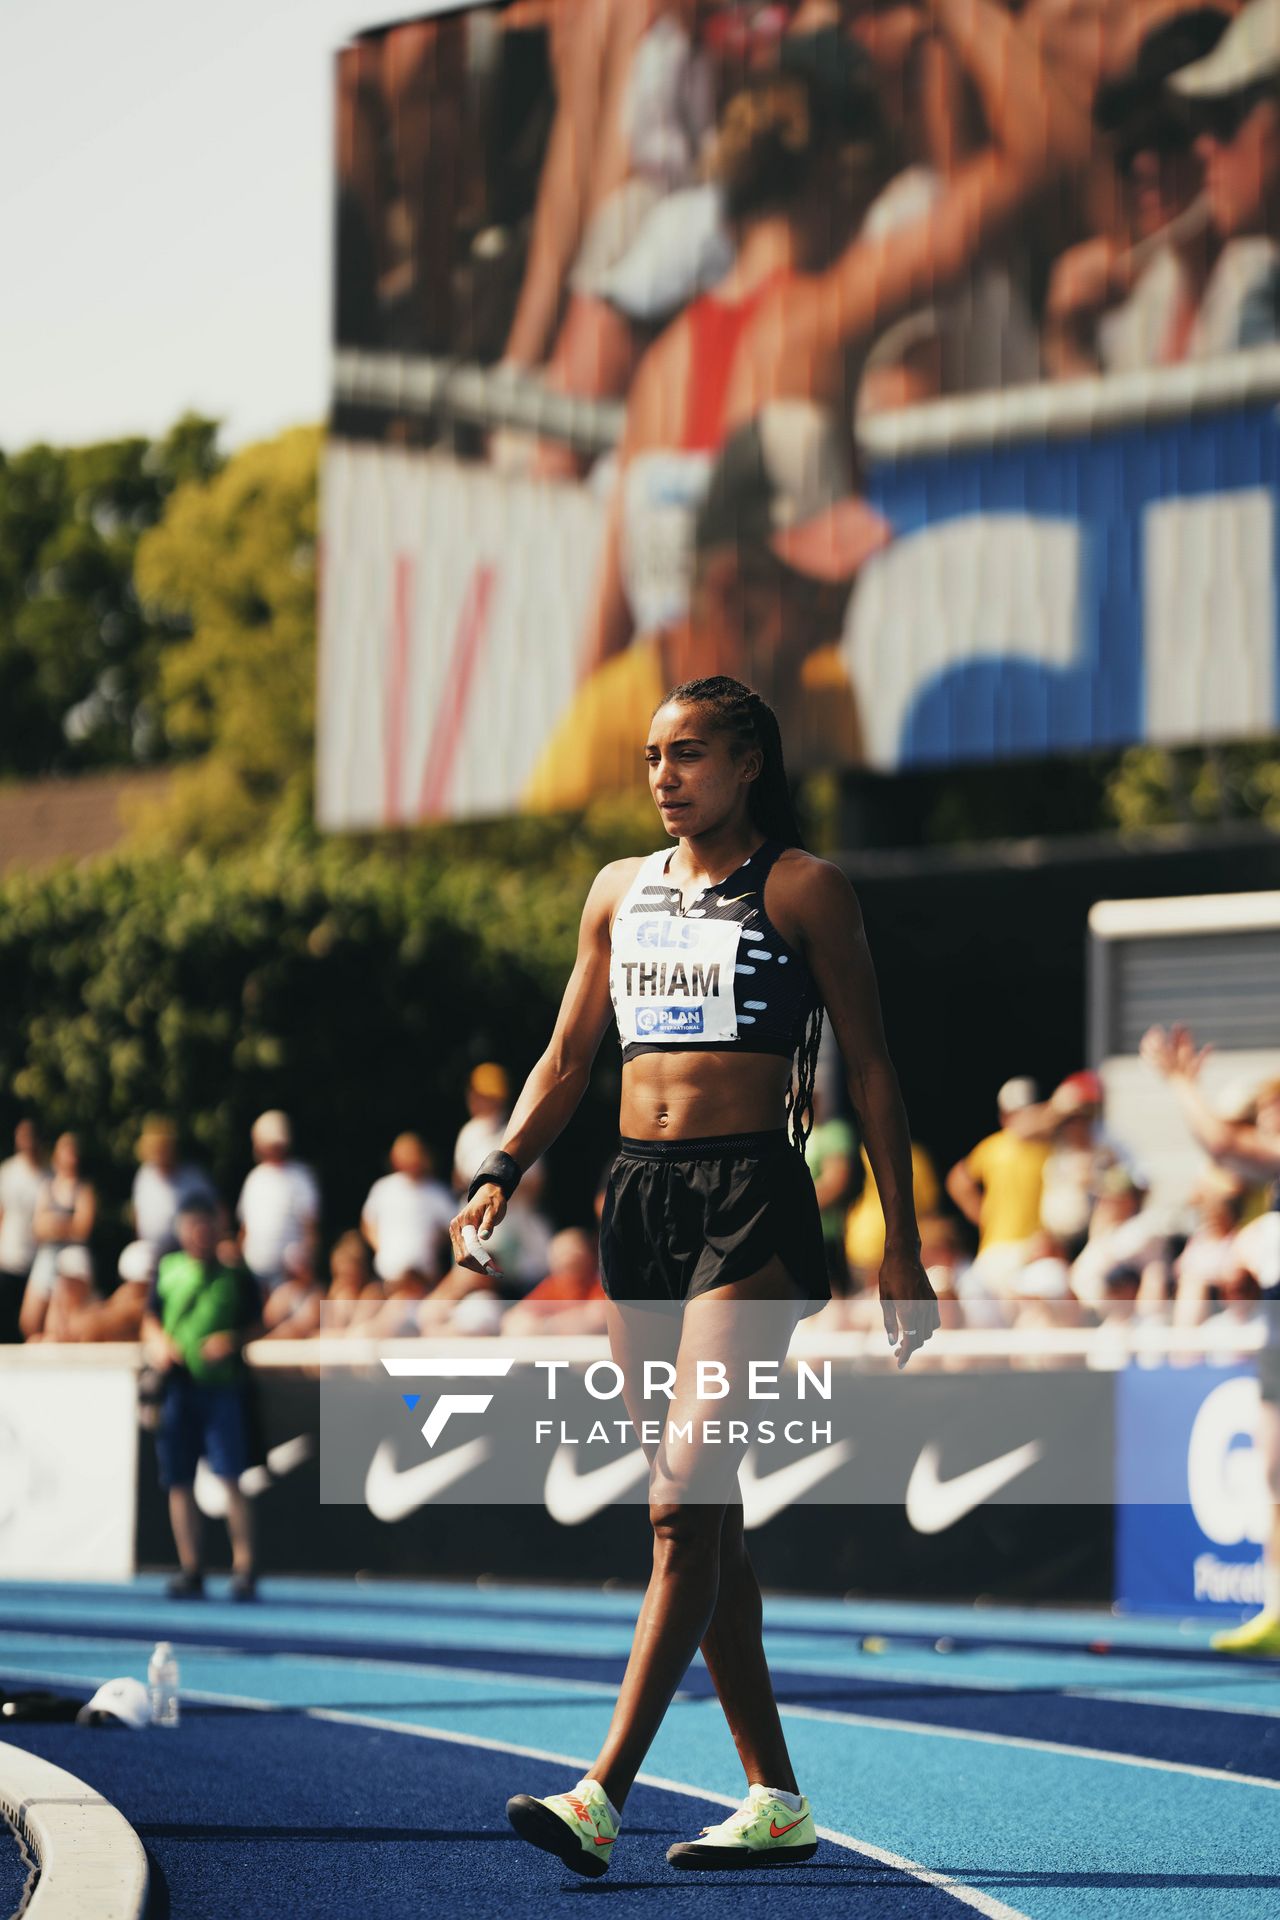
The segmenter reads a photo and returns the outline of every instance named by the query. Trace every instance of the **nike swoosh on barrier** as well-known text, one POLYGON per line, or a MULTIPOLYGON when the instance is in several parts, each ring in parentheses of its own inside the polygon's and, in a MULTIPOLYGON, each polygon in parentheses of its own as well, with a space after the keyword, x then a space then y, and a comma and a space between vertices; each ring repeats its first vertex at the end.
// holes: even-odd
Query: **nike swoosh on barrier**
POLYGON ((945 1531, 1037 1462, 1043 1454, 1042 1442, 1033 1440, 1007 1453, 944 1481, 939 1477, 940 1448, 932 1442, 923 1447, 912 1470, 905 1501, 907 1518, 915 1531, 928 1535, 945 1531))
POLYGON ((801 1497, 853 1456, 854 1443, 846 1438, 816 1454, 804 1456, 764 1476, 757 1476, 752 1453, 745 1455, 739 1474, 744 1510, 744 1528, 750 1530, 764 1525, 788 1505, 801 1497))
POLYGON ((586 1473, 578 1473, 575 1463, 575 1449, 562 1445, 557 1450, 548 1467, 544 1487, 544 1499, 549 1515, 561 1524, 570 1526, 580 1524, 613 1502, 636 1482, 647 1475, 648 1463, 644 1452, 638 1449, 586 1473))
MULTIPOLYGON (((249 1467, 239 1478, 240 1491, 248 1498, 257 1498, 275 1482, 302 1464, 314 1450, 314 1440, 310 1434, 301 1434, 268 1450, 265 1463, 249 1467)), ((200 1460, 197 1465, 193 1491, 199 1509, 208 1518, 225 1519, 227 1508, 225 1484, 213 1474, 206 1461, 200 1460)))
POLYGON ((493 1442, 487 1437, 480 1437, 452 1450, 444 1455, 401 1470, 395 1466, 395 1448, 388 1439, 381 1442, 368 1468, 365 1483, 365 1499, 369 1510, 377 1519, 387 1522, 397 1521, 427 1502, 481 1464, 489 1455, 493 1442))

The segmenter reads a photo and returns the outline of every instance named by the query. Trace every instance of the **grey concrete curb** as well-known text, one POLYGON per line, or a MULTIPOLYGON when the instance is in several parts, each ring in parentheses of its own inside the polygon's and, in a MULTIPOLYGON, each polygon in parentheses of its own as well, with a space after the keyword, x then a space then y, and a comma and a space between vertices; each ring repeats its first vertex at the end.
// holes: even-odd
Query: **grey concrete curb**
POLYGON ((0 1742, 0 1808, 16 1828, 39 1867, 39 1879, 23 1914, 27 1920, 143 1920, 148 1897, 148 1866, 144 1848, 130 1824, 109 1801, 75 1776, 20 1748, 0 1742))

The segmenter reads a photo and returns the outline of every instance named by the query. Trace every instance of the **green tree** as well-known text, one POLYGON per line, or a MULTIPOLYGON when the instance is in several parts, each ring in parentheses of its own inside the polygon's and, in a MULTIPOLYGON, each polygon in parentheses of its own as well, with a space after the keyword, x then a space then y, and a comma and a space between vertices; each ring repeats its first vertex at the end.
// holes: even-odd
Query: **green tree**
POLYGON ((1255 820, 1280 830, 1280 740, 1274 738, 1176 750, 1145 746, 1130 748, 1121 758, 1109 782, 1107 796, 1110 818, 1124 831, 1171 825, 1200 826, 1255 820))
POLYGON ((174 488, 217 471, 216 423, 188 414, 160 441, 136 437, 67 450, 38 445, 0 459, 0 775, 19 776, 161 760, 171 749, 155 699, 161 653, 175 632, 171 622, 143 611, 134 588, 134 560, 139 538, 159 521, 174 488))
POLYGON ((165 736, 198 761, 178 772, 165 806, 139 818, 138 834, 153 847, 225 849, 257 840, 269 824, 303 826, 309 820, 313 785, 317 478, 321 430, 302 427, 237 452, 214 477, 195 476, 175 493, 162 520, 140 543, 136 563, 137 588, 150 618, 182 630, 183 637, 165 649, 157 697, 165 736))

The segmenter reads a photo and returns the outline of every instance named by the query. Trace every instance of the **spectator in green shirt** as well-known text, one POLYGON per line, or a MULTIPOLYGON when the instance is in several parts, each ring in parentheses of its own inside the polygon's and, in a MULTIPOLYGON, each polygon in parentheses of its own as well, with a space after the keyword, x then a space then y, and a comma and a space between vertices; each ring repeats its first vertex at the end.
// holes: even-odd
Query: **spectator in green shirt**
POLYGON ((157 1438, 161 1483, 168 1490, 170 1516, 181 1570, 167 1589, 172 1598, 202 1598, 201 1525, 193 1491, 196 1468, 202 1457, 225 1486, 233 1561, 232 1598, 248 1601, 256 1596, 250 1508, 238 1482, 251 1463, 249 1387, 243 1348, 260 1330, 261 1300, 256 1283, 246 1270, 226 1267, 216 1256, 217 1219, 214 1208, 201 1197, 185 1204, 176 1221, 181 1251, 168 1254, 159 1262, 143 1322, 142 1339, 152 1364, 165 1376, 157 1438))

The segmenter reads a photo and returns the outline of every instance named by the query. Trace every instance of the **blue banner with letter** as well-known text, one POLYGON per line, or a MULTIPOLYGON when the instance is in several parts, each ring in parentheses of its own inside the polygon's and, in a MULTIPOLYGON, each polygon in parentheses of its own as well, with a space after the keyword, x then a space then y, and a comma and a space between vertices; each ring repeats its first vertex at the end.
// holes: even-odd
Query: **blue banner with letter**
POLYGON ((1256 1374, 1250 1367, 1129 1367, 1117 1377, 1115 1599, 1132 1610, 1168 1610, 1184 1615, 1200 1611, 1239 1614, 1262 1606, 1262 1544, 1269 1517, 1264 1477, 1253 1441, 1259 1395, 1256 1374))

